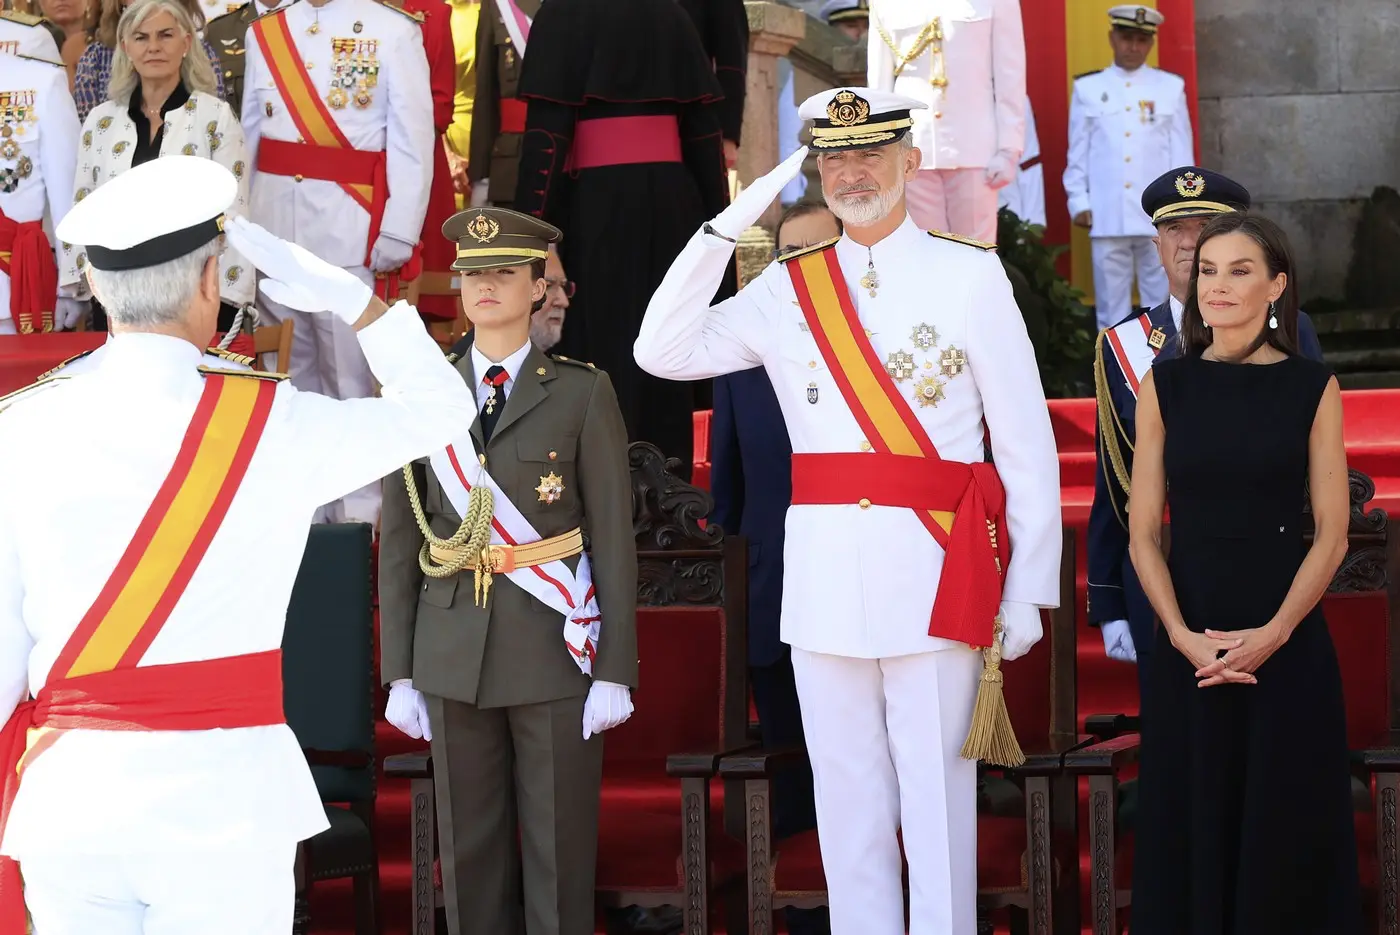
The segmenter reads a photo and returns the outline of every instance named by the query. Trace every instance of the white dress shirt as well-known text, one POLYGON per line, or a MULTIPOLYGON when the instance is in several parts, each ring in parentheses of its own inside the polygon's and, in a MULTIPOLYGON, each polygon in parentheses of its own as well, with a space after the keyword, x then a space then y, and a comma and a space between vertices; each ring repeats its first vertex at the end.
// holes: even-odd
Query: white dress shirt
MULTIPOLYGON (((497 389, 500 404, 506 399, 513 387, 517 377, 531 346, 528 339, 523 346, 499 363, 506 371, 506 382, 497 389)), ((478 408, 483 408, 491 394, 491 387, 486 384, 484 379, 487 369, 495 365, 473 344, 470 351, 477 384, 475 390, 478 408)))
MULTIPOLYGON (((104 586, 167 475, 203 391, 202 350, 181 339, 152 334, 114 336, 98 368, 11 406, 0 418, 0 451, 22 455, 0 459, 0 719, 46 682, 52 664, 104 586), (34 496, 31 475, 36 464, 44 465, 47 496, 34 496), (93 466, 99 466, 104 483, 91 484, 93 466)), ((280 646, 289 599, 316 508, 441 447, 474 415, 472 397, 408 304, 400 303, 357 335, 383 391, 381 397, 340 401, 278 384, 268 423, 232 505, 168 621, 142 658, 140 666, 187 662, 274 650, 280 646)), ((194 732, 69 730, 27 767, 1 846, 9 856, 43 853, 189 853, 296 842, 328 827, 323 807, 297 739, 286 725, 194 732)))
POLYGON ((1184 304, 1174 296, 1169 295, 1168 299, 1173 320, 1178 334, 1180 333, 1182 328, 1184 315, 1184 304))

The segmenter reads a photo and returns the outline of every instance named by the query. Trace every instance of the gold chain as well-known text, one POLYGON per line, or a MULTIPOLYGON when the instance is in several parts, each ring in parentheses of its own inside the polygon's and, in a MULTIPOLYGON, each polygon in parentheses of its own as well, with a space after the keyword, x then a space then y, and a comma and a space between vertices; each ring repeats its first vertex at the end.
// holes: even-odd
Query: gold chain
POLYGON ((914 45, 908 53, 901 52, 890 33, 886 29, 877 14, 875 18, 877 31, 896 59, 894 77, 899 77, 904 69, 925 51, 929 49, 934 73, 930 80, 931 84, 941 89, 946 88, 947 80, 944 73, 941 43, 944 37, 940 17, 936 17, 923 27, 915 39, 914 45))
POLYGON ((404 466, 403 471, 407 494, 414 517, 424 539, 419 555, 419 567, 427 577, 444 578, 457 574, 475 560, 475 595, 478 606, 483 604, 491 585, 490 536, 495 497, 489 487, 479 483, 471 488, 466 514, 456 532, 449 538, 444 540, 434 535, 426 519, 411 464, 404 466), (446 565, 434 565, 430 557, 430 546, 455 552, 457 556, 446 565))

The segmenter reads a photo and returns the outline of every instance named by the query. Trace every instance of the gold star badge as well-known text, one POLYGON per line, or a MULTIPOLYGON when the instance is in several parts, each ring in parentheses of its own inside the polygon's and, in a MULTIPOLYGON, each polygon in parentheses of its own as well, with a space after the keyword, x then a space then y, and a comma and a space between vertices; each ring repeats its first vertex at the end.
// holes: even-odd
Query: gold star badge
POLYGON ((935 327, 927 324, 919 324, 912 333, 911 338, 916 346, 924 351, 930 349, 938 343, 939 337, 935 327))
POLYGON ((539 495, 538 501, 550 504, 557 502, 562 496, 564 489, 563 478, 552 472, 540 478, 540 483, 535 489, 539 495))
POLYGON ((913 355, 905 351, 901 350, 893 352, 889 355, 885 364, 885 368, 891 377, 897 382, 902 382, 910 378, 914 374, 916 367, 913 355))
POLYGON ((966 364, 966 359, 964 353, 951 345, 940 357, 940 370, 947 377, 955 377, 961 374, 966 364))
POLYGON ((915 396, 921 407, 934 406, 945 398, 943 382, 934 376, 929 375, 920 379, 915 385, 915 396))

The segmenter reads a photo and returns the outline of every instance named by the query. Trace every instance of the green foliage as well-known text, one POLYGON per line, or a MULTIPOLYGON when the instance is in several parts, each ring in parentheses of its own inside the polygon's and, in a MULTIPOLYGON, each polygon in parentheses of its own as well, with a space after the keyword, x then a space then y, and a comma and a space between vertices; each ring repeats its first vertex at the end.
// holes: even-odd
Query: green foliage
POLYGON ((1093 396, 1092 367, 1094 343, 1097 331, 1093 309, 1082 302, 1084 294, 1069 283, 1056 269, 1057 258, 1067 250, 1067 246, 1045 244, 1043 227, 1027 223, 1003 208, 998 216, 998 252, 1004 263, 1024 277, 1026 288, 1016 296, 1035 346, 1044 390, 1050 399, 1093 396))

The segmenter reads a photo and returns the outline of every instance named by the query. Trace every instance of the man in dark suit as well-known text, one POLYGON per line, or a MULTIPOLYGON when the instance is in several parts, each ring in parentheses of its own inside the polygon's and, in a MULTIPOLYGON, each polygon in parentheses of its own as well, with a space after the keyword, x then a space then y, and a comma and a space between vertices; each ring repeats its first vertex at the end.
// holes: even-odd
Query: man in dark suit
MULTIPOLYGON (((538 12, 541 0, 510 0, 502 10, 502 0, 481 0, 476 41, 476 74, 468 166, 468 176, 473 186, 472 203, 511 207, 515 196, 522 136, 525 128, 526 104, 515 95, 525 48, 514 40, 504 17, 517 11, 530 18, 538 12)), ((523 26, 519 26, 522 43, 528 35, 523 26)))
MULTIPOLYGON (((711 519, 729 532, 745 536, 749 551, 748 661, 752 688, 764 745, 770 748, 802 745, 804 738, 789 646, 781 642, 779 622, 782 597, 785 516, 791 501, 791 444, 778 401, 764 367, 716 377, 711 428, 711 489, 716 504, 711 519)), ((817 827, 811 766, 802 766, 775 777, 774 834, 779 839, 817 827)), ((778 255, 840 236, 840 223, 823 205, 806 203, 788 209, 775 231, 778 255)), ((825 910, 790 910, 786 911, 788 930, 793 935, 808 935, 831 931, 825 910)))
MULTIPOLYGON (((1089 522, 1087 548, 1088 613, 1090 624, 1101 629, 1107 655, 1115 660, 1137 663, 1140 683, 1152 650, 1155 616, 1139 582, 1128 554, 1127 506, 1132 466, 1137 388, 1154 360, 1174 356, 1179 352, 1178 332, 1189 291, 1195 251, 1201 230, 1212 217, 1224 213, 1249 210, 1250 194, 1243 186, 1220 174, 1195 166, 1184 166, 1165 173, 1145 188, 1140 203, 1158 231, 1154 241, 1169 281, 1169 300, 1152 309, 1139 309, 1121 323, 1099 334, 1095 360, 1095 380, 1098 411, 1096 486, 1089 522)), ((1299 344, 1302 355, 1322 361, 1322 353, 1314 327, 1306 313, 1299 313, 1299 344)))

